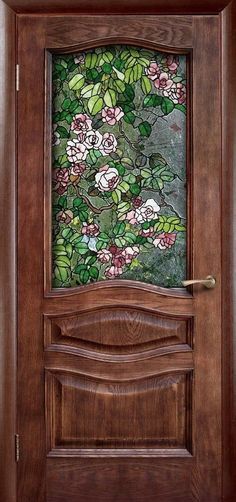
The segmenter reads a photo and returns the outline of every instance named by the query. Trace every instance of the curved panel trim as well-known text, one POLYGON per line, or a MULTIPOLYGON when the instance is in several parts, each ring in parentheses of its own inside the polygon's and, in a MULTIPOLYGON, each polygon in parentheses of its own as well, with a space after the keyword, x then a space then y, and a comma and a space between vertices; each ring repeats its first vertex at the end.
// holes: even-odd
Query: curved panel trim
POLYGON ((46 51, 57 54, 63 53, 68 54, 78 51, 81 51, 102 46, 107 46, 115 44, 135 45, 135 46, 167 53, 174 54, 189 54, 192 52, 192 48, 187 48, 179 47, 157 43, 147 39, 138 39, 134 37, 125 37, 121 35, 117 35, 116 37, 97 38, 69 46, 57 48, 48 48, 46 51))

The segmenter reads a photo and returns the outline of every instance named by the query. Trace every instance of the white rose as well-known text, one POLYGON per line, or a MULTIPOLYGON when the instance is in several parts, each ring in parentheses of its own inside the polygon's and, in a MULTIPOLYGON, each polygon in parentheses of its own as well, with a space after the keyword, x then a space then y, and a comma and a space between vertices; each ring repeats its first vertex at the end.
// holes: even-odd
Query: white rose
POLYGON ((111 191, 115 189, 119 182, 119 174, 116 168, 112 167, 109 167, 109 165, 106 165, 99 169, 98 173, 95 176, 96 186, 99 190, 103 192, 106 191, 111 191))
POLYGON ((100 146, 103 138, 100 132, 92 130, 87 132, 84 142, 85 147, 88 149, 93 149, 91 148, 98 149, 99 149, 100 146))
POLYGON ((117 145, 117 141, 114 135, 115 134, 109 133, 108 132, 103 135, 102 143, 100 149, 101 152, 103 156, 107 155, 111 154, 111 153, 116 151, 117 145))
POLYGON ((160 210, 160 206, 152 199, 148 199, 141 207, 136 209, 135 214, 136 219, 138 223, 143 223, 146 221, 150 221, 157 218, 157 214, 160 210))
POLYGON ((74 139, 68 141, 66 151, 67 151, 68 159, 70 162, 75 163, 80 160, 85 160, 88 152, 87 151, 86 147, 82 144, 76 139, 74 139))

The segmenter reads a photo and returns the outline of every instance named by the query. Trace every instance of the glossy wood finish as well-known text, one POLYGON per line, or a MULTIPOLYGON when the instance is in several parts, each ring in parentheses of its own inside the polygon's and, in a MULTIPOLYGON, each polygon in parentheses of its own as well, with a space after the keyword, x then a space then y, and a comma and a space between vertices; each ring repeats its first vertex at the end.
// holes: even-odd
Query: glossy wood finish
POLYGON ((235 209, 236 199, 235 195, 236 191, 235 161, 236 157, 236 131, 235 127, 236 109, 236 29, 236 4, 234 0, 221 14, 222 44, 222 75, 228 74, 227 82, 223 80, 222 105, 223 162, 222 171, 222 218, 226 218, 229 224, 222 227, 222 261, 223 271, 222 294, 223 335, 222 340, 223 368, 223 408, 222 412, 224 434, 223 451, 223 491, 226 502, 234 502, 236 490, 236 285, 234 269, 236 262, 235 258, 236 242, 235 209))
POLYGON ((15 202, 16 190, 15 173, 15 43, 15 14, 0 1, 0 39, 1 43, 0 60, 0 120, 1 126, 0 149, 0 210, 1 232, 0 257, 0 332, 0 422, 1 426, 0 431, 0 481, 1 489, 0 500, 7 502, 14 502, 16 494, 16 476, 15 453, 14 435, 17 431, 16 426, 16 304, 15 300, 16 284, 16 236, 15 213, 16 207, 15 202))
POLYGON ((112 3, 108 0, 98 1, 100 0, 91 0, 88 5, 87 0, 71 0, 65 4, 64 0, 6 0, 5 3, 9 5, 12 9, 19 13, 54 13, 67 12, 98 14, 102 12, 106 14, 120 13, 133 14, 137 13, 141 14, 145 13, 150 14, 170 13, 175 14, 184 13, 197 14, 210 14, 217 13, 223 9, 230 2, 227 0, 153 0, 147 0, 145 3, 139 0, 130 0, 127 4, 126 0, 113 0, 112 3))
POLYGON ((18 294, 19 316, 19 427, 22 444, 22 457, 18 472, 18 497, 20 502, 35 500, 39 502, 70 502, 80 499, 104 501, 155 501, 159 493, 162 501, 183 500, 187 502, 211 500, 217 502, 221 500, 221 246, 218 236, 221 217, 219 200, 221 181, 220 62, 219 17, 141 17, 136 16, 96 17, 37 17, 19 16, 19 60, 21 67, 19 110, 19 241, 19 283, 18 294), (191 265, 195 278, 213 273, 217 280, 217 287, 210 292, 197 287, 193 295, 183 291, 176 292, 126 281, 100 284, 61 293, 44 291, 44 250, 44 207, 42 195, 45 189, 43 173, 44 157, 44 81, 45 48, 61 48, 98 39, 125 41, 130 26, 132 38, 187 51, 192 48, 193 66, 193 108, 191 118, 193 145, 193 178, 191 234, 193 238, 191 265), (131 337, 131 345, 123 343, 124 337, 131 337), (202 76, 207 72, 209 76, 204 82, 203 92, 202 76), (203 228, 207 229, 209 240, 203 237, 203 228), (152 409, 159 418, 156 427, 152 409), (46 392, 46 416, 44 406, 44 387, 46 392), (45 467, 47 451, 47 478, 45 467))

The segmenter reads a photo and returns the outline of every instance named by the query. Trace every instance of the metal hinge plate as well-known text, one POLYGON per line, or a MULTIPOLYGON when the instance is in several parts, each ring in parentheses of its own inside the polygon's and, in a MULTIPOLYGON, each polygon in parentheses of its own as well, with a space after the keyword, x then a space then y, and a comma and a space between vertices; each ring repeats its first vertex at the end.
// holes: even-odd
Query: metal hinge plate
POLYGON ((19 89, 19 64, 16 64, 16 90, 18 93, 19 89))
POLYGON ((15 434, 15 458, 16 462, 19 462, 20 454, 20 449, 19 438, 19 434, 15 434))

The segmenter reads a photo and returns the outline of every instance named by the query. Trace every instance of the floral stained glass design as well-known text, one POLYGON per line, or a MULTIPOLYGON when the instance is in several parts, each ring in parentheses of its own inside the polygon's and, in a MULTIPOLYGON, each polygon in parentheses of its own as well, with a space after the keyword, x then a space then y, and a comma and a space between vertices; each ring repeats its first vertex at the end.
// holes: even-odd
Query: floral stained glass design
POLYGON ((52 223, 53 265, 53 288, 73 287, 107 279, 130 279, 166 287, 180 287, 186 272, 186 157, 186 55, 177 56, 129 46, 117 45, 69 55, 53 55, 52 67, 53 93, 52 188, 53 219, 52 223))

